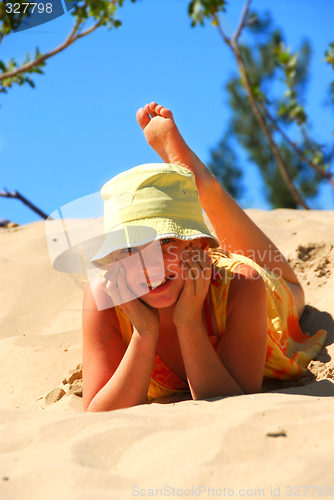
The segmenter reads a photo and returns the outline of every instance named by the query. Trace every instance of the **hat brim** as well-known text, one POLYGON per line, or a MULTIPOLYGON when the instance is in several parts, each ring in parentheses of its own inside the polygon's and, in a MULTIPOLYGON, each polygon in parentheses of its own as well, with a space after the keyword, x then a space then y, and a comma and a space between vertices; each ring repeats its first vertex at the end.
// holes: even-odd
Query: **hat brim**
POLYGON ((197 220, 187 219, 180 219, 176 220, 157 217, 157 218, 142 219, 113 227, 110 232, 106 234, 105 240, 99 250, 90 261, 96 267, 104 269, 113 262, 112 252, 131 247, 138 247, 163 238, 173 238, 185 241, 202 238, 206 238, 211 248, 218 248, 220 245, 218 239, 211 234, 205 223, 197 220))

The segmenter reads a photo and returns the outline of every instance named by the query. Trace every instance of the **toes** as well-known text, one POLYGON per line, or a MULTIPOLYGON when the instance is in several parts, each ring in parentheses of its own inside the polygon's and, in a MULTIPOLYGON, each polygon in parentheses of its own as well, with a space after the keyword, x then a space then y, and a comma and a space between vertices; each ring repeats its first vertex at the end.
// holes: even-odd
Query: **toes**
POLYGON ((151 112, 155 112, 158 105, 157 103, 153 101, 153 103, 152 101, 149 105, 151 112))
POLYGON ((137 121, 141 128, 143 129, 147 126, 150 121, 150 119, 149 115, 147 111, 145 111, 145 108, 139 108, 136 114, 137 121))
POLYGON ((148 114, 150 114, 151 113, 150 104, 146 104, 143 109, 144 109, 144 111, 148 114))
POLYGON ((173 115, 171 111, 168 109, 164 107, 161 107, 161 108, 160 112, 159 112, 162 117, 166 118, 173 119, 173 115))
POLYGON ((157 105, 157 104, 153 102, 149 104, 146 104, 143 109, 145 110, 144 111, 152 117, 156 116, 155 109, 155 108, 157 105))
POLYGON ((138 110, 136 115, 138 123, 143 129, 147 126, 150 121, 150 119, 158 115, 166 118, 173 119, 173 114, 169 109, 157 104, 157 103, 153 101, 147 104, 142 108, 138 110))
POLYGON ((156 110, 156 109, 158 106, 156 102, 151 102, 149 105, 150 113, 151 117, 153 117, 157 115, 156 110))
MULTIPOLYGON (((155 113, 165 118, 169 118, 172 119, 173 117, 172 112, 168 109, 164 107, 161 105, 157 105, 155 109, 155 113)), ((156 104, 154 103, 153 103, 151 104, 156 104)))

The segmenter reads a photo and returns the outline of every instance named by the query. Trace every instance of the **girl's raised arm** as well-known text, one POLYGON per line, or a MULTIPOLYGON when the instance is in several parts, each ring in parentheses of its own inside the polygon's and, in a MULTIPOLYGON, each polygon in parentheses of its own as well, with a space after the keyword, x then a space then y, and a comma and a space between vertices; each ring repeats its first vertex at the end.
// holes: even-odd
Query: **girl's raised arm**
POLYGON ((229 252, 242 254, 249 257, 262 267, 276 272, 280 271, 282 277, 287 281, 295 300, 299 316, 304 310, 304 293, 296 275, 285 258, 276 246, 248 216, 244 211, 223 188, 215 177, 200 160, 185 142, 176 125, 172 114, 170 110, 153 102, 139 109, 137 113, 137 120, 144 132, 147 141, 166 163, 173 163, 189 169, 194 173, 197 186, 202 206, 211 222, 222 248, 229 252))

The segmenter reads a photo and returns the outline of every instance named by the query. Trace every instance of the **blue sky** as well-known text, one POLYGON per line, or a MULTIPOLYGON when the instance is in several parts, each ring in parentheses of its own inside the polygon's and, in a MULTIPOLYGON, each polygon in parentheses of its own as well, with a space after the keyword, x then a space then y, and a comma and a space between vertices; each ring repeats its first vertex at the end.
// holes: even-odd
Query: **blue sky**
MULTIPOLYGON (((213 26, 191 28, 187 12, 188 0, 139 0, 134 4, 127 0, 118 13, 124 25, 116 30, 99 29, 48 61, 44 75, 33 77, 37 88, 15 87, 6 94, 1 94, 0 123, 0 189, 17 190, 49 214, 58 208, 76 199, 98 191, 105 182, 121 171, 143 163, 160 161, 146 143, 142 132, 135 120, 136 110, 147 102, 154 100, 172 109, 177 123, 186 140, 204 162, 209 160, 209 151, 220 140, 229 115, 223 83, 236 71, 235 61, 213 26)), ((309 37, 313 47, 311 75, 307 93, 307 111, 312 118, 314 135, 321 142, 333 141, 333 111, 323 104, 328 83, 334 79, 334 71, 323 62, 324 50, 333 39, 334 3, 330 0, 322 0, 316 3, 303 0, 253 0, 252 9, 270 9, 277 25, 281 27, 292 50, 297 49, 303 37, 309 37)), ((71 14, 67 14, 51 22, 32 29, 8 36, 2 44, 0 58, 7 62, 12 56, 21 62, 27 52, 33 54, 37 45, 42 52, 50 50, 61 43, 67 36, 73 23, 71 14)), ((247 190, 241 204, 246 208, 268 208, 263 195, 261 181, 252 165, 241 155, 247 190)), ((0 217, 23 224, 41 219, 19 201, 0 197, 0 217)), ((233 34, 245 0, 232 0, 221 20, 227 36, 233 34)), ((327 185, 312 204, 313 208, 334 209, 333 190, 327 185)))

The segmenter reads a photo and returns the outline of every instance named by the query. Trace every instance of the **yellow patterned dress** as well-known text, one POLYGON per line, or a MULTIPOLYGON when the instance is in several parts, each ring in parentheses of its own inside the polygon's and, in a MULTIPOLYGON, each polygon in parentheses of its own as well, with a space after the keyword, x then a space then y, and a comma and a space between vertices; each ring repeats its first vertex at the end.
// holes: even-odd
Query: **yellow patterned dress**
MULTIPOLYGON (((209 336, 215 350, 226 328, 226 312, 229 288, 233 272, 241 263, 246 264, 257 270, 265 282, 267 293, 267 314, 268 336, 266 360, 263 377, 282 380, 295 380, 305 376, 308 363, 317 356, 324 344, 326 337, 326 331, 320 330, 313 336, 302 333, 293 297, 288 286, 284 280, 272 272, 264 269, 250 259, 241 255, 231 254, 227 255, 222 252, 214 251, 211 255, 214 263, 210 291, 214 312, 218 326, 219 338, 214 335, 209 336)), ((148 394, 148 400, 164 397, 189 390, 188 385, 168 368, 156 352, 148 394)), ((122 337, 127 346, 130 342, 133 329, 132 324, 120 308, 115 307, 120 326, 122 337)))

